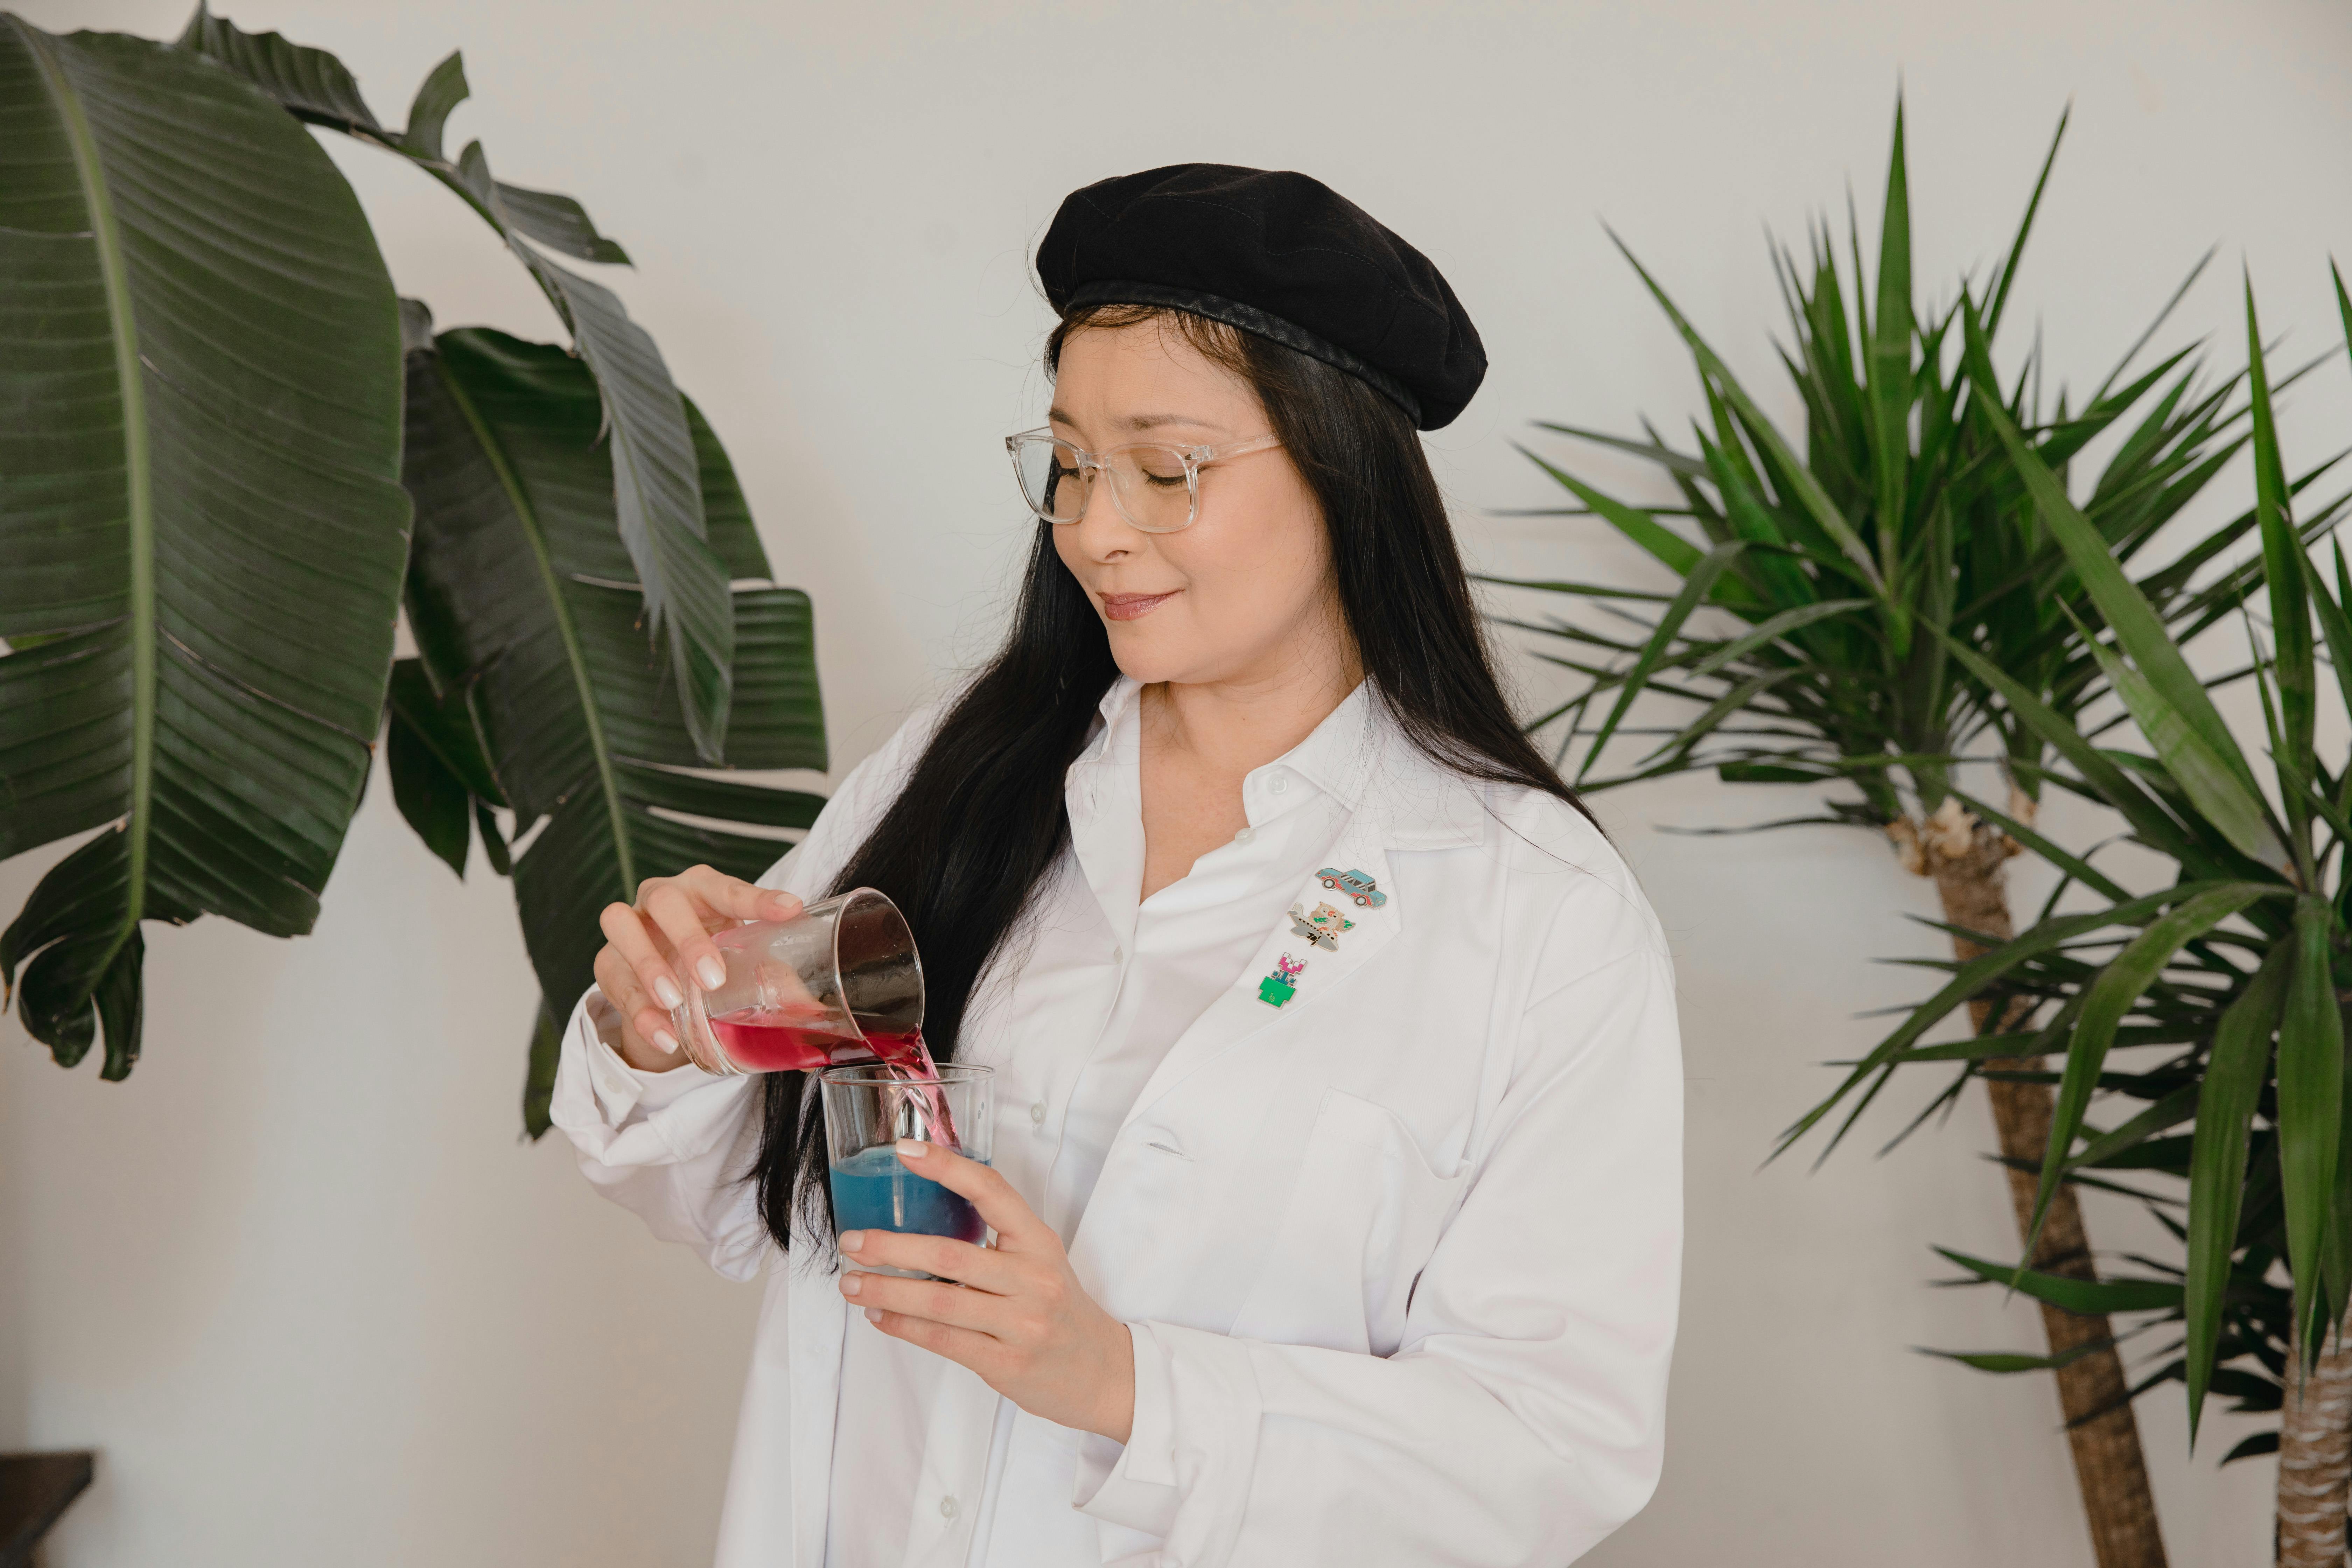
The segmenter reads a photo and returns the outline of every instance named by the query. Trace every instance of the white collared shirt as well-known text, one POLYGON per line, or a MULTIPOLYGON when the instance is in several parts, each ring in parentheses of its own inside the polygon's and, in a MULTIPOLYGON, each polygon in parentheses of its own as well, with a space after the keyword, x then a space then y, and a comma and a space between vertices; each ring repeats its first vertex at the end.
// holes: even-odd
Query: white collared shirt
MULTIPOLYGON (((1372 739, 1367 721, 1368 693, 1360 686, 1295 750, 1246 775, 1242 794, 1248 826, 1195 861, 1188 875, 1140 900, 1145 858, 1139 782, 1140 687, 1121 676, 1103 697, 1101 727, 1068 773, 1065 796, 1072 836, 1031 920, 1102 934, 1118 977, 1107 1017, 1094 985, 1072 989, 1019 972, 999 976, 1002 991, 967 1029, 964 1060, 993 1035, 992 1021, 1018 1015, 1021 1082, 1049 1086, 1025 1103, 999 1106, 997 1138, 1024 1142, 1046 1172, 1044 1191, 1024 1194, 1069 1245, 1125 1117, 1169 1049, 1216 996, 1235 985, 1268 928, 1296 902, 1300 883, 1320 868, 1354 804, 1372 739)), ((940 1363, 932 1354, 856 1324, 845 1341, 826 1556, 828 1568, 898 1561, 921 1503, 919 1470, 905 1461, 926 1439, 925 1394, 940 1363)), ((956 1504, 977 1509, 971 1568, 1099 1568, 1097 1522, 1071 1507, 1082 1438, 997 1401, 990 1470, 981 1495, 956 1504)))
MULTIPOLYGON (((1618 858, 1581 817, 1550 797, 1472 785, 1420 758, 1360 688, 1300 746, 1244 781, 1245 832, 1143 902, 1137 687, 1123 679, 1103 699, 1101 726, 1065 781, 1073 841, 971 1005, 957 1054, 996 1069, 993 1163, 1064 1239, 1081 1284, 1131 1331, 1136 1358, 1135 1425, 1125 1447, 1022 1413, 963 1368, 878 1333, 843 1301, 828 1268, 797 1257, 772 1267, 721 1529, 721 1565, 1200 1568, 1227 1561, 1368 1563, 1566 1562, 1632 1514, 1655 1483, 1679 1249, 1679 1074, 1670 971, 1656 924, 1618 858)), ((552 1108, 595 1185, 738 1279, 774 1255, 740 1172, 759 1135, 750 1080, 631 1072, 600 1038, 593 992, 568 1030, 552 1108)), ((854 773, 770 884, 817 896, 892 800, 931 727, 919 719, 854 773)))

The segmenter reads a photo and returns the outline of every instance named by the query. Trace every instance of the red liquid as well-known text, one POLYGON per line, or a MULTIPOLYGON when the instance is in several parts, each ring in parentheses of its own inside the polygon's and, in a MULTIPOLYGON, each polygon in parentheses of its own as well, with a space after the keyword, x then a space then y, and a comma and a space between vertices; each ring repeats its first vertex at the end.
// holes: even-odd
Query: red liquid
POLYGON ((953 1150, 961 1147, 945 1097, 938 1087, 938 1072, 919 1031, 845 1037, 828 1028, 822 1011, 795 1013, 782 1009, 751 1007, 708 1020, 711 1030, 731 1063, 742 1071, 814 1070, 878 1058, 893 1076, 917 1088, 935 1141, 953 1150))
POLYGON ((800 1012, 754 1006, 709 1019, 710 1029, 732 1063, 742 1071, 820 1070, 827 1067, 879 1058, 887 1062, 921 1062, 926 1077, 935 1077, 919 1034, 845 1036, 828 1026, 824 1013, 814 1009, 800 1012))

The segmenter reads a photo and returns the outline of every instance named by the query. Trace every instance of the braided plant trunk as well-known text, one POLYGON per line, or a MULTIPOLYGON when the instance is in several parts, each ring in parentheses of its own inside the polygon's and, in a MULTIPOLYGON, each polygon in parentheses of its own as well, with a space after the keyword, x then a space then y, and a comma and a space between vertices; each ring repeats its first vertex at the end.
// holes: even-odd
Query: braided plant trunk
MULTIPOLYGON (((2076 1315, 2044 1303, 2041 1309, 2051 1354, 2060 1355, 2097 1344, 2055 1372, 2079 1487, 2099 1568, 2163 1568, 2167 1561, 2124 1370, 2106 1316, 2076 1315)), ((2005 864, 2020 847, 1948 799, 1927 821, 1899 820, 1887 829, 1907 868, 1936 882, 1947 922, 2005 941, 2014 933, 2005 891, 2005 864)), ((2053 1093, 2047 1084, 1986 1080, 2021 1239, 2028 1233, 2052 1120, 2053 1093)), ((2038 1271, 2088 1280, 2097 1276, 2074 1187, 2060 1186, 2028 1265, 2038 1271)), ((1992 1071, 2040 1072, 2043 1058, 1988 1058, 1982 1065, 1992 1071)), ((1990 1003, 1969 1005, 1977 1033, 1989 1031, 1990 1003)), ((1956 936, 1954 955, 1964 963, 1985 950, 1956 936)), ((2338 1554, 2328 1568, 2340 1568, 2343 1495, 2340 1474, 2336 1491, 2338 1554)), ((2032 803, 2021 797, 2014 805, 2029 822, 2032 803)))
POLYGON ((2302 1372, 2305 1347, 2300 1325, 2295 1326, 2283 1417, 2276 1500, 2278 1563, 2284 1568, 2343 1568, 2347 1552, 2347 1479, 2352 1479, 2352 1348, 2345 1341, 2349 1318, 2330 1330, 2315 1365, 2307 1373, 2302 1372))

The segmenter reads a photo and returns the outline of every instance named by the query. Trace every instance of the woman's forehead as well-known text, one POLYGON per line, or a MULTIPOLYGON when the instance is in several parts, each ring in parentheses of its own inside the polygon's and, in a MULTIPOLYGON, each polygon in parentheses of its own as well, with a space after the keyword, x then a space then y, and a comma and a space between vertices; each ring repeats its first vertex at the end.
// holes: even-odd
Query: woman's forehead
POLYGON ((1153 320, 1119 327, 1080 329, 1064 342, 1056 373, 1053 421, 1086 426, 1096 437, 1143 434, 1165 426, 1184 425, 1220 430, 1237 430, 1259 414, 1255 394, 1237 374, 1213 361, 1163 321, 1153 320))

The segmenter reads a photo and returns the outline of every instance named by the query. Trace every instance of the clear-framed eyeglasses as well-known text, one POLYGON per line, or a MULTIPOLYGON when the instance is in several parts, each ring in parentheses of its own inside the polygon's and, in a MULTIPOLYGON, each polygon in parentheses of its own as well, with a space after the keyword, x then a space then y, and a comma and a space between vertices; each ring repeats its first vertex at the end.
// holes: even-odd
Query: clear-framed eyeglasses
POLYGON ((1282 442, 1272 434, 1217 446, 1181 447, 1148 443, 1125 445, 1099 453, 1087 452, 1043 427, 1005 438, 1024 500, 1038 517, 1053 524, 1074 524, 1085 515, 1097 474, 1108 476, 1113 501, 1122 518, 1142 532, 1175 532, 1191 525, 1199 516, 1200 478, 1202 468, 1220 460, 1278 447, 1282 442))

